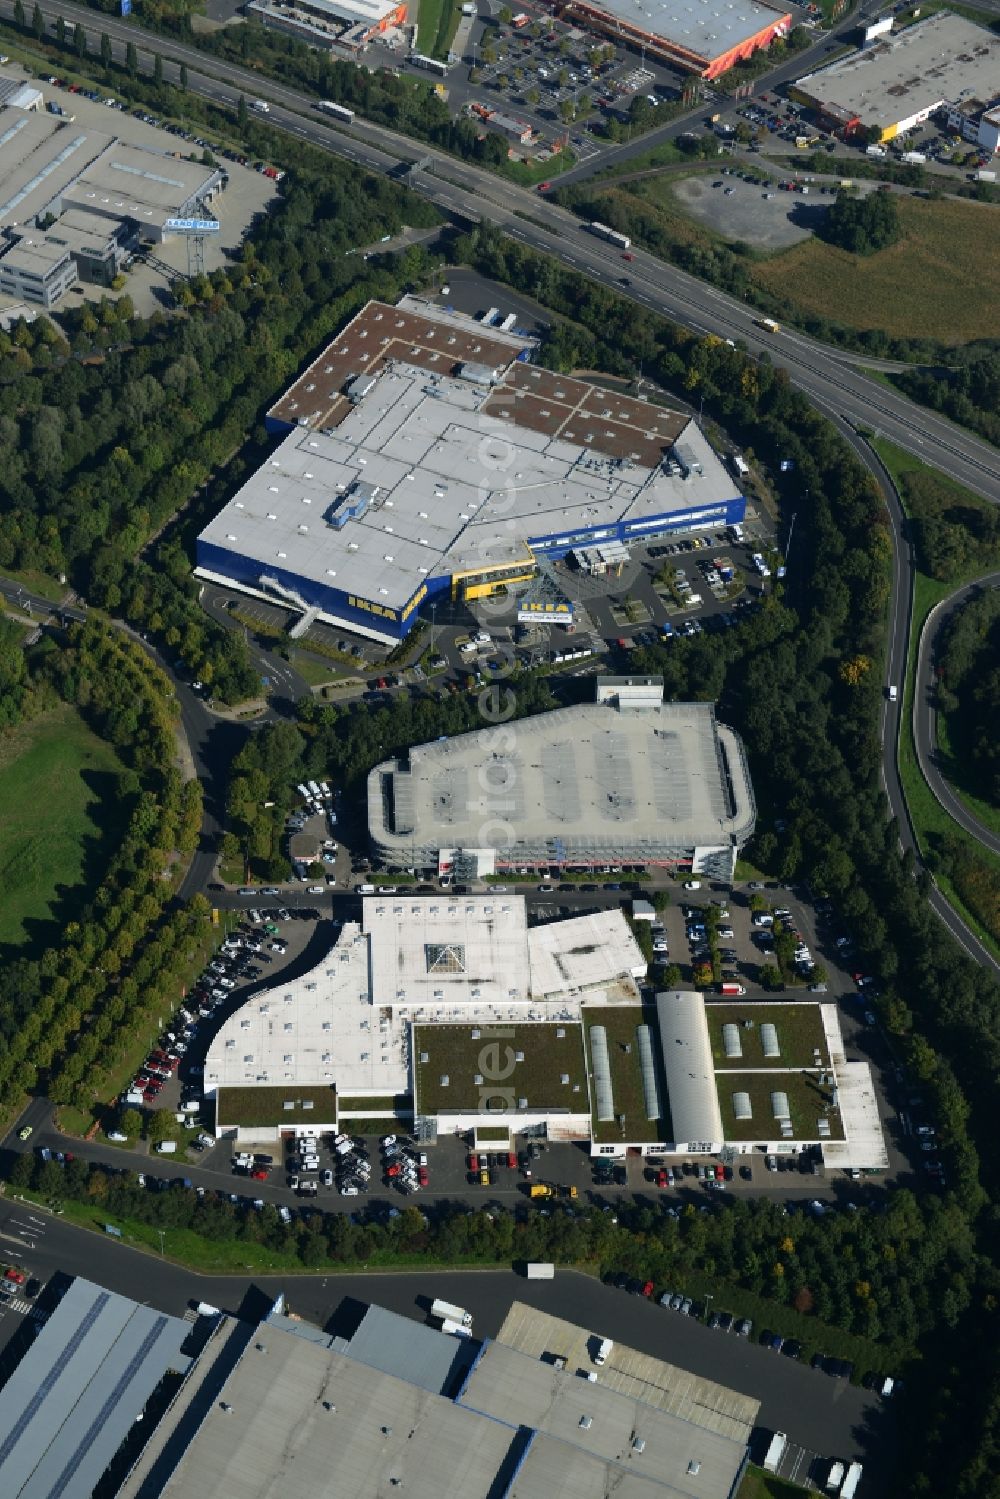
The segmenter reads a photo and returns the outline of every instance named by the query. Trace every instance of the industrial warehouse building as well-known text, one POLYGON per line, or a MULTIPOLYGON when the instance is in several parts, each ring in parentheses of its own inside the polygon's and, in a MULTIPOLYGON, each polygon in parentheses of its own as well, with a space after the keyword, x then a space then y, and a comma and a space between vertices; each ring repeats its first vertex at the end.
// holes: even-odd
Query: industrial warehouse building
POLYGON ((885 1151, 869 1064, 847 1062, 835 1004, 708 999, 698 992, 674 991, 643 1000, 645 961, 621 911, 600 911, 528 928, 524 898, 505 894, 456 896, 446 892, 438 896, 380 895, 364 898, 362 923, 346 923, 326 956, 305 974, 253 995, 224 1022, 207 1051, 204 1092, 215 1104, 216 1136, 261 1144, 352 1128, 351 1120, 413 1112, 414 1134, 430 1146, 440 1134, 467 1137, 492 1149, 514 1149, 517 1136, 584 1142, 595 1156, 672 1151, 704 1155, 820 1151, 828 1165, 885 1168, 885 1151))
POLYGON ((69 117, 39 112, 32 103, 21 109, 12 103, 0 110, 0 292, 43 307, 53 307, 78 279, 108 286, 139 243, 160 244, 171 238, 173 221, 203 216, 224 183, 222 170, 124 142, 114 136, 80 127, 69 117))
POLYGON ((220 1314, 190 1377, 154 1430, 116 1499, 270 1499, 367 1499, 398 1492, 414 1499, 607 1499, 732 1499, 743 1476, 760 1402, 616 1342, 595 1382, 580 1380, 579 1369, 593 1368, 594 1336, 585 1329, 513 1302, 496 1339, 456 1336, 370 1305, 352 1330, 332 1334, 284 1313, 281 1299, 257 1326, 220 1314))
POLYGON ((54 1495, 88 1497, 143 1417, 148 1403, 167 1375, 184 1376, 192 1360, 180 1350, 191 1332, 190 1323, 136 1303, 79 1277, 73 1280, 2 1388, 3 1434, 0 1443, 0 1491, 5 1499, 54 1499, 54 1495))
POLYGON ((638 863, 732 880, 738 851, 753 833, 756 809, 743 744, 735 731, 717 722, 713 704, 664 702, 662 678, 596 678, 596 701, 519 720, 498 736, 477 731, 410 748, 403 756, 377 765, 368 775, 368 832, 376 855, 393 868, 429 868, 464 879, 527 868, 589 868, 638 863))
POLYGON ((941 11, 906 28, 879 35, 861 51, 797 81, 790 90, 791 97, 816 110, 820 120, 841 133, 876 127, 885 142, 943 112, 957 124, 959 115, 974 121, 977 133, 982 116, 987 116, 983 142, 991 152, 996 151, 1000 117, 995 108, 1000 99, 1000 36, 953 13, 941 11))
POLYGON ((637 542, 669 532, 723 527, 743 519, 746 501, 695 423, 688 417, 531 365, 533 341, 407 297, 397 306, 369 303, 267 414, 267 429, 284 437, 272 455, 199 535, 196 574, 302 612, 296 631, 319 618, 391 645, 407 635, 426 599, 470 600, 534 577, 538 558, 558 558, 587 544, 637 542))
POLYGON ((792 22, 791 14, 754 0, 599 0, 568 0, 561 14, 619 43, 631 45, 700 77, 712 80, 789 33, 792 22))

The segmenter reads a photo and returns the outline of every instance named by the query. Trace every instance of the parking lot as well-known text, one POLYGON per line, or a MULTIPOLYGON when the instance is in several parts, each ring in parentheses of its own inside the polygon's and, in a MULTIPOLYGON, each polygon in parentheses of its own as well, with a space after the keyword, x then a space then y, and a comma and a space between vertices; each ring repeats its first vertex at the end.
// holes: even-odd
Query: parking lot
MULTIPOLYGON (((584 162, 603 150, 605 143, 585 128, 607 110, 626 117, 634 97, 647 100, 646 123, 656 124, 656 111, 664 100, 680 96, 681 79, 667 67, 651 62, 636 63, 635 57, 592 33, 587 33, 546 15, 519 26, 493 21, 474 27, 469 60, 468 87, 470 101, 522 118, 542 132, 545 144, 563 140, 569 129, 568 143, 578 161, 584 162)), ((466 90, 449 81, 449 92, 455 99, 466 90)))
POLYGON ((742 172, 736 167, 725 166, 711 172, 673 179, 672 190, 680 206, 691 216, 729 239, 742 240, 761 249, 780 250, 798 242, 815 231, 817 221, 827 211, 831 199, 819 192, 820 183, 815 184, 808 195, 780 190, 777 177, 762 177, 755 167, 742 172))

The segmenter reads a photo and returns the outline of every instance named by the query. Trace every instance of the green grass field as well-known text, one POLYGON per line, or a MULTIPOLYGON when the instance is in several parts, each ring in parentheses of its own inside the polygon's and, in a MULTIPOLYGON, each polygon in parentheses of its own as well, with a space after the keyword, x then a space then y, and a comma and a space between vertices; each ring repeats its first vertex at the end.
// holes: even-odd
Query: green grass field
POLYGON ((121 826, 121 809, 115 793, 115 779, 123 767, 112 747, 97 737, 71 707, 61 704, 0 740, 0 945, 23 946, 35 937, 30 924, 55 920, 66 897, 103 866, 102 853, 113 841, 121 826))
POLYGON ((446 59, 457 28, 460 13, 458 0, 420 0, 419 7, 417 50, 421 55, 446 59))
POLYGON ((800 310, 860 329, 880 328, 890 335, 935 338, 952 345, 978 338, 1000 336, 1000 263, 992 252, 1000 223, 1000 212, 992 207, 953 200, 931 201, 900 196, 897 201, 903 233, 898 243, 870 257, 856 257, 811 237, 755 266, 754 281, 800 310))
MULTIPOLYGON (((786 301, 789 316, 807 313, 862 330, 877 328, 900 337, 932 337, 950 345, 1000 334, 1000 263, 992 252, 1000 220, 1000 208, 949 199, 935 201, 898 196, 903 235, 897 244, 870 257, 856 257, 812 237, 784 250, 757 253, 751 264, 751 276, 760 288, 786 301)), ((708 250, 728 242, 716 230, 688 215, 673 190, 679 175, 668 167, 662 174, 607 185, 608 196, 627 209, 636 226, 634 238, 643 243, 642 220, 652 221, 659 241, 648 246, 664 256, 692 247, 708 250)), ((719 171, 717 164, 691 164, 690 175, 719 171)))

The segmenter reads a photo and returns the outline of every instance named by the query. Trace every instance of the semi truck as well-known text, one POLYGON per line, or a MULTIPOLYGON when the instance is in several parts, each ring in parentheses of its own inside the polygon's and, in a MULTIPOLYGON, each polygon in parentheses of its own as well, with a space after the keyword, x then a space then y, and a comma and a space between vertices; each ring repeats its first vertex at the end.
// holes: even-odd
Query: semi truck
POLYGON ((431 1315, 441 1320, 456 1323, 467 1328, 472 1326, 472 1314, 459 1306, 440 1299, 434 1298, 431 1307, 431 1315))
POLYGON ((554 1264, 549 1262, 528 1262, 526 1266, 526 1278, 530 1280, 549 1280, 554 1279, 554 1264))
POLYGON ((777 1472, 787 1446, 787 1436, 782 1432, 775 1432, 772 1437, 763 1460, 763 1467, 765 1471, 773 1473, 777 1472))
POLYGON ((589 226, 590 231, 594 234, 625 249, 629 249, 631 244, 630 237, 612 228, 597 221, 592 221, 589 226))
POLYGON ((345 122, 352 122, 356 116, 354 111, 334 101, 324 100, 316 104, 319 110, 345 122))
POLYGON ((776 333, 780 331, 780 323, 769 317, 762 317, 754 319, 755 326, 772 333, 776 333))

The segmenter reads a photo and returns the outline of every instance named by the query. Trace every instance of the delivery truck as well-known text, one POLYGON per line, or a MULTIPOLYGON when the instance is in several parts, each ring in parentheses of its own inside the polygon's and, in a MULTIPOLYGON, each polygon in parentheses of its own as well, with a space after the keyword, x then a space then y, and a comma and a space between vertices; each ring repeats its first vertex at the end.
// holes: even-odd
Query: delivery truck
POLYGON ((441 1331, 455 1336, 468 1338, 472 1336, 470 1327, 463 1323, 449 1318, 444 1318, 442 1321, 441 1331))
POLYGON ((540 1183, 533 1183, 529 1189, 529 1194, 532 1199, 539 1199, 548 1198, 554 1195, 552 1187, 546 1184, 540 1183))
POLYGON ((528 1262, 526 1268, 526 1278, 530 1280, 549 1280, 554 1279, 554 1264, 549 1262, 528 1262))
POLYGON ((470 1327, 472 1323, 472 1314, 460 1307, 443 1300, 435 1298, 431 1306, 431 1315, 443 1321, 448 1321, 460 1324, 465 1327, 470 1327))

